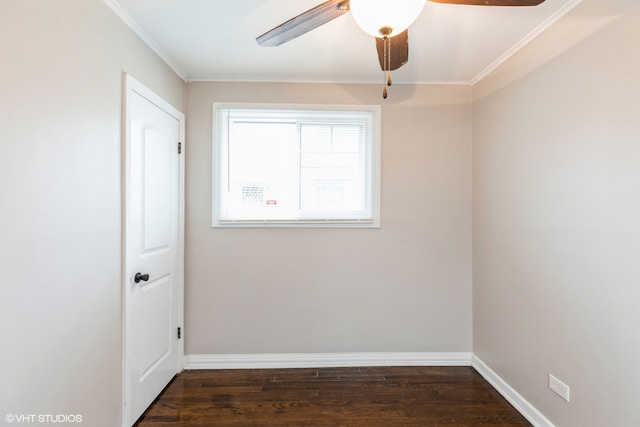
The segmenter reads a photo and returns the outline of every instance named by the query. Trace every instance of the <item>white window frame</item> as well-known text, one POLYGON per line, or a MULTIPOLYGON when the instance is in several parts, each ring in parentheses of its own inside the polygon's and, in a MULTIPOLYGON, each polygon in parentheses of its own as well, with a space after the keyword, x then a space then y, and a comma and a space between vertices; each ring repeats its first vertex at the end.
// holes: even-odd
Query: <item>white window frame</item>
POLYGON ((342 105, 288 104, 243 103, 225 102, 212 102, 212 162, 211 189, 212 227, 278 227, 301 228, 380 228, 381 139, 381 105, 342 105), (219 110, 229 108, 270 109, 286 110, 341 111, 366 111, 372 113, 373 119, 372 127, 371 168, 371 209, 372 217, 369 221, 356 219, 350 220, 334 219, 274 220, 267 219, 259 220, 220 220, 217 215, 219 211, 220 202, 218 192, 218 173, 224 160, 221 155, 223 151, 220 133, 219 110))

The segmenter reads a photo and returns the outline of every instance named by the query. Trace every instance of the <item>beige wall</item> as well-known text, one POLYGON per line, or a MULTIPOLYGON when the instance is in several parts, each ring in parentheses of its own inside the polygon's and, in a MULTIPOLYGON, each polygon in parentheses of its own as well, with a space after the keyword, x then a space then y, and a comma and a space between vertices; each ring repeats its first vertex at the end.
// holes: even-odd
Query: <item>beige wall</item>
POLYGON ((474 352, 559 427, 640 426, 638 399, 640 345, 638 330, 640 323, 640 47, 640 5, 636 0, 586 1, 473 90, 476 98, 473 113, 474 352), (566 403, 547 388, 547 374, 552 373, 571 386, 571 403, 566 403))
POLYGON ((392 86, 388 100, 382 101, 380 85, 192 83, 188 85, 187 224, 186 261, 186 354, 460 351, 471 351, 471 145, 471 89, 467 87, 392 86), (211 229, 211 102, 216 101, 345 104, 382 104, 382 229, 211 229))
POLYGON ((0 352, 0 424, 5 424, 5 414, 81 414, 84 426, 120 426, 121 414, 121 128, 121 91, 122 71, 127 71, 179 108, 183 108, 184 83, 162 62, 100 0, 0 0, 0 9, 0 194, 0 335, 3 341, 0 352))

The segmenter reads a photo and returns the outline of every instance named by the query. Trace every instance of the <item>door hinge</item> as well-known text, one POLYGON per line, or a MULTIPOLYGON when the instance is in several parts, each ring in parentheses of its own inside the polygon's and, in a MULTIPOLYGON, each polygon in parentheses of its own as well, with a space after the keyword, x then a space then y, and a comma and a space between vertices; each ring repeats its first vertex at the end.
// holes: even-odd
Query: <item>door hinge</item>
POLYGON ((177 330, 177 338, 180 339, 181 339, 181 327, 178 327, 177 330))
POLYGON ((180 141, 178 144, 178 154, 181 154, 182 150, 182 144, 180 141))

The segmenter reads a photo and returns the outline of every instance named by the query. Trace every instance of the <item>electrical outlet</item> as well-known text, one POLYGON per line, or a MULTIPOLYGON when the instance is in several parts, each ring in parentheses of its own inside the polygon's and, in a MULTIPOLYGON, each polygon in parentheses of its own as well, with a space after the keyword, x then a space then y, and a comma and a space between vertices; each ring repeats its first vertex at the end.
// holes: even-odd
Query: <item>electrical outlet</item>
POLYGON ((570 401, 570 387, 549 373, 548 387, 557 394, 561 397, 568 402, 570 401))

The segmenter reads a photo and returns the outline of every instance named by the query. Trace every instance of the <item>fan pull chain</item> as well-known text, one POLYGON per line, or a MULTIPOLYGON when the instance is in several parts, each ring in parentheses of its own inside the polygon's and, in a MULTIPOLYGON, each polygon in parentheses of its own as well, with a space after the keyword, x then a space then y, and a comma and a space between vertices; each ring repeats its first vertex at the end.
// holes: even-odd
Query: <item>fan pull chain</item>
POLYGON ((387 66, 387 77, 386 81, 388 87, 392 85, 391 64, 391 40, 389 36, 387 39, 388 46, 387 51, 387 61, 388 59, 387 66))
POLYGON ((383 71, 386 75, 386 81, 384 87, 383 85, 383 90, 382 94, 384 99, 387 99, 388 93, 387 86, 391 86, 390 60, 390 39, 388 35, 383 35, 383 53, 384 51, 383 60, 384 65, 383 67, 383 71))

